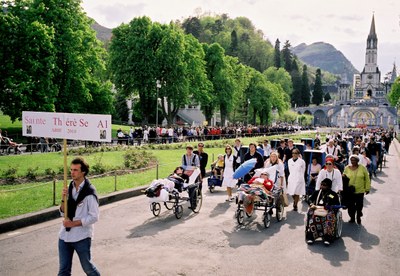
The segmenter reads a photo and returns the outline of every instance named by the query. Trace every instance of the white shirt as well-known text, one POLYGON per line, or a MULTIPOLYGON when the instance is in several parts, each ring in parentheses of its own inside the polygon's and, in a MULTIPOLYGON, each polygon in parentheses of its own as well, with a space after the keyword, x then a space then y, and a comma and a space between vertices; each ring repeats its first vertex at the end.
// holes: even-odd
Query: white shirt
MULTIPOLYGON (((59 238, 65 242, 76 242, 88 238, 92 238, 93 236, 94 223, 98 221, 99 217, 99 205, 94 195, 87 195, 82 201, 78 203, 73 221, 81 220, 83 226, 72 227, 68 233, 65 228, 62 224, 59 234, 59 238)), ((78 192, 75 188, 75 186, 72 190, 72 195, 75 200, 78 198, 79 193, 84 185, 85 181, 83 181, 79 186, 78 192)), ((60 212, 61 216, 65 216, 63 212, 60 212)))
POLYGON ((329 170, 324 169, 320 171, 317 178, 315 190, 319 190, 321 182, 326 178, 332 180, 332 191, 336 192, 344 190, 343 189, 343 185, 342 176, 341 172, 337 169, 333 169, 332 172, 327 171, 329 170))
POLYGON ((272 145, 268 144, 263 146, 264 152, 264 156, 269 157, 269 156, 271 152, 272 151, 271 146, 272 145))

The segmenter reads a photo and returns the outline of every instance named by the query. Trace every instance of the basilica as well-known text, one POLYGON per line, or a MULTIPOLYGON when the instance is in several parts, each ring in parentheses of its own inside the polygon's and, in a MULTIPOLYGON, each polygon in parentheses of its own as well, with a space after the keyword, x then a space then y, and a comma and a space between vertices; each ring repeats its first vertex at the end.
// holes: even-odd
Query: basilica
POLYGON ((360 74, 355 74, 352 85, 345 81, 339 85, 337 95, 335 95, 333 104, 314 107, 304 107, 295 109, 300 114, 310 114, 314 116, 314 124, 322 126, 334 126, 342 128, 349 127, 367 127, 371 128, 380 127, 388 128, 395 127, 397 130, 397 111, 395 107, 390 107, 387 99, 387 95, 390 90, 390 87, 394 82, 397 77, 396 65, 394 63, 392 72, 386 75, 382 83, 382 76, 378 66, 378 38, 375 27, 375 18, 373 14, 369 33, 366 41, 365 66, 360 74))

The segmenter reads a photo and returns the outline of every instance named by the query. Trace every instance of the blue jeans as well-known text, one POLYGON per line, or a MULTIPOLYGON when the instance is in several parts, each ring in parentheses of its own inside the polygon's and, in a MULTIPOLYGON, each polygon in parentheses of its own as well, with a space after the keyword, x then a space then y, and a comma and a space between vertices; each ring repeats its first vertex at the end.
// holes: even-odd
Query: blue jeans
POLYGON ((59 251, 59 264, 60 264, 58 276, 71 275, 72 262, 73 258, 74 251, 76 251, 79 257, 84 272, 88 275, 96 276, 100 274, 95 266, 91 260, 91 254, 90 250, 91 244, 91 238, 87 238, 77 242, 64 242, 63 240, 59 239, 58 247, 59 251))
POLYGON ((378 162, 376 155, 372 155, 371 158, 371 169, 373 173, 375 173, 377 169, 377 160, 378 162))

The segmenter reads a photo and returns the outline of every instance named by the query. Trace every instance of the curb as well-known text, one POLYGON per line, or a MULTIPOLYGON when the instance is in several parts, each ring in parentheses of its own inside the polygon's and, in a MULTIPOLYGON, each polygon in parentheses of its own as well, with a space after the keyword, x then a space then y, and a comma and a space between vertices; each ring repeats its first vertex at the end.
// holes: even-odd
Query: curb
MULTIPOLYGON (((26 214, 5 219, 0 220, 0 234, 36 224, 44 222, 55 219, 60 217, 59 208, 58 206, 54 206, 40 211, 26 214)), ((140 187, 134 188, 118 192, 114 192, 105 196, 99 198, 99 204, 100 206, 112 203, 117 201, 126 199, 137 196, 142 195, 142 190, 149 186, 142 186, 140 187)))

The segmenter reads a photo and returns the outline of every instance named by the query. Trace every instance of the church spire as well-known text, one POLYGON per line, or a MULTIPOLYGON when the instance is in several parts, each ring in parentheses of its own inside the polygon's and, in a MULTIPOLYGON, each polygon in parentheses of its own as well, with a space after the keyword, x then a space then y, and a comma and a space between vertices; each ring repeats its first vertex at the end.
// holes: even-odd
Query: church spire
POLYGON ((397 71, 395 61, 393 64, 393 70, 392 70, 390 83, 394 83, 397 78, 397 71))
POLYGON ((370 32, 368 36, 368 40, 373 39, 377 39, 377 37, 375 29, 375 25, 374 14, 373 14, 370 30, 370 32))

